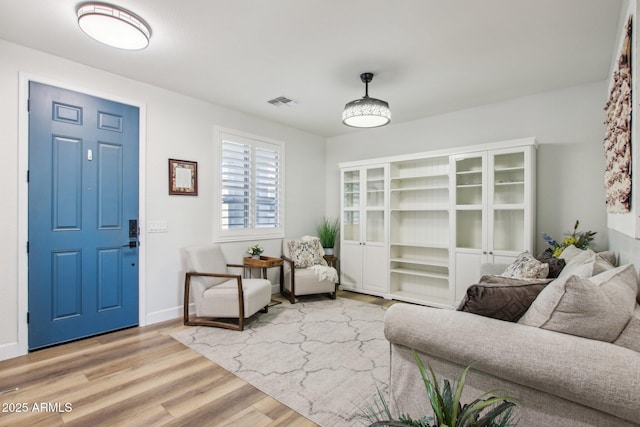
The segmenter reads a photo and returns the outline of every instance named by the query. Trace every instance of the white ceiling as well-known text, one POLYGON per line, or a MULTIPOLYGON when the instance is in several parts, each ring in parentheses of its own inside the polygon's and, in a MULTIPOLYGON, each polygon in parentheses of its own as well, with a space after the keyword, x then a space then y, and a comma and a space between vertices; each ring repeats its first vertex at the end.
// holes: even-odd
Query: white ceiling
POLYGON ((341 124, 341 112, 346 102, 362 97, 365 89, 358 76, 366 71, 375 73, 368 94, 390 102, 393 123, 540 92, 606 79, 613 55, 621 0, 232 0, 112 0, 118 5, 138 14, 150 24, 153 32, 149 48, 136 52, 119 51, 95 42, 78 30, 75 13, 78 0, 0 0, 0 38, 95 67, 327 137, 356 131, 341 124), (295 108, 274 107, 266 101, 282 95, 297 101, 295 108))

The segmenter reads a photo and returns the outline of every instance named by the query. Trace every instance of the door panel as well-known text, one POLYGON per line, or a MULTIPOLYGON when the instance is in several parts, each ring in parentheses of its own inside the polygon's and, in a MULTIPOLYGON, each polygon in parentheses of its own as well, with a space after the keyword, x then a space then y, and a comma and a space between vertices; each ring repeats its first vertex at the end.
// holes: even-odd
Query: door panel
POLYGON ((135 325, 138 321, 138 260, 137 237, 129 238, 129 220, 138 220, 138 150, 139 116, 138 108, 54 87, 30 82, 29 159, 29 348, 33 349, 135 325))

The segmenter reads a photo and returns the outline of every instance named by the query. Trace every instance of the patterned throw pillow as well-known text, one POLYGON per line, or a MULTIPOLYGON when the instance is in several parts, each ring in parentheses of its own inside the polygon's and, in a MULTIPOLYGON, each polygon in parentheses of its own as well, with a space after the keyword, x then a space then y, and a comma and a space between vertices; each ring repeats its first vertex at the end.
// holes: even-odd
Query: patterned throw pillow
POLYGON ((294 263, 296 268, 307 268, 316 265, 327 265, 327 264, 323 257, 324 251, 318 238, 303 238, 299 239, 291 240, 288 242, 289 254, 294 263))
POLYGON ((528 252, 524 252, 516 258, 516 260, 500 275, 504 277, 524 279, 546 278, 549 272, 549 265, 545 263, 542 263, 529 253, 528 252))

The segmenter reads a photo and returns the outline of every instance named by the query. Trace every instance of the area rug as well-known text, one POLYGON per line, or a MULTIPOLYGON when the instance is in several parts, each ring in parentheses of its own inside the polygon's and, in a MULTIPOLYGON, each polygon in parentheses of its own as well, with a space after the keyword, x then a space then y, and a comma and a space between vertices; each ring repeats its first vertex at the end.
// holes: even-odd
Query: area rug
POLYGON ((209 327, 195 327, 173 334, 174 338, 291 408, 323 427, 364 425, 363 410, 376 404, 379 389, 386 396, 389 377, 389 344, 383 336, 383 319, 385 311, 383 307, 342 298, 330 300, 325 297, 308 297, 293 305, 287 302, 269 308, 269 312, 260 314, 241 332, 209 327))

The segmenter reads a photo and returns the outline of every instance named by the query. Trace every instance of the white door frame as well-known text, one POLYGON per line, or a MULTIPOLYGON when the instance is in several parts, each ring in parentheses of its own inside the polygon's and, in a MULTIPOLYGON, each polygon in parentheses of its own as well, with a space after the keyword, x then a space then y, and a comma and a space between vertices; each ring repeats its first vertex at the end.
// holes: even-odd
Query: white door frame
POLYGON ((73 83, 59 81, 43 76, 20 72, 19 77, 18 152, 18 245, 17 249, 18 259, 18 305, 17 309, 18 321, 18 338, 16 356, 28 354, 28 326, 27 322, 28 302, 28 256, 26 250, 26 246, 28 239, 28 185, 27 180, 29 136, 29 119, 28 108, 29 82, 33 81, 137 107, 139 108, 139 217, 140 239, 141 243, 138 248, 139 252, 139 273, 138 277, 139 299, 138 317, 140 326, 146 325, 146 211, 146 104, 141 102, 91 88, 82 87, 73 83))

